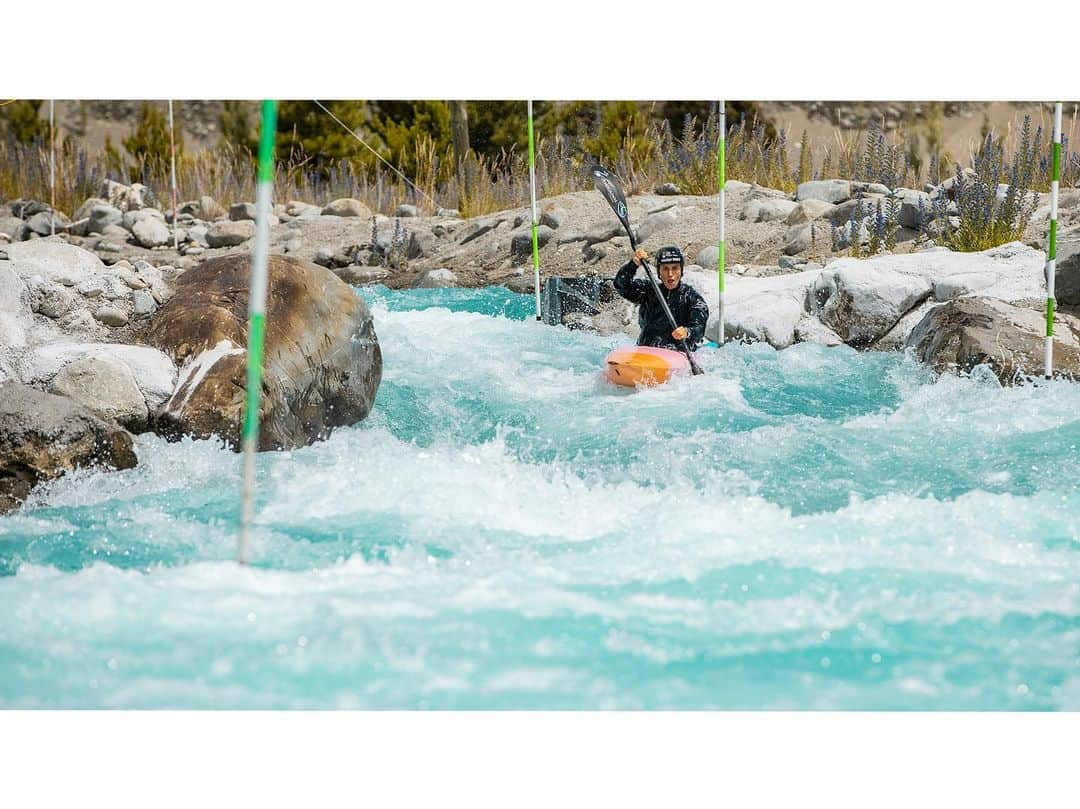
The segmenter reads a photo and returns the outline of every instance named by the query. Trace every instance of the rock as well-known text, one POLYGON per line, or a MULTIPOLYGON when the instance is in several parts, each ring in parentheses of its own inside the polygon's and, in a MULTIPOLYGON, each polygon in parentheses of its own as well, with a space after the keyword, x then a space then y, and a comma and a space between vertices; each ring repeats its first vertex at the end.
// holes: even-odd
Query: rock
POLYGON ((932 201, 930 195, 927 193, 910 189, 898 189, 898 195, 901 205, 898 218, 899 223, 902 227, 917 230, 926 226, 932 215, 932 201), (923 206, 920 211, 920 200, 923 206))
POLYGON ((110 253, 117 254, 123 252, 123 246, 114 242, 103 240, 97 244, 96 249, 99 252, 110 253))
POLYGON ((91 207, 87 215, 88 220, 87 229, 88 233, 104 233, 106 227, 112 225, 118 226, 122 224, 123 218, 123 214, 120 209, 112 205, 106 204, 98 204, 91 207))
POLYGON ((869 345, 892 329, 903 315, 930 296, 932 289, 931 283, 925 277, 902 273, 864 261, 841 259, 822 270, 811 291, 814 309, 822 323, 835 331, 847 343, 860 347, 869 345))
MULTIPOLYGON (((354 424, 369 414, 381 377, 382 359, 370 311, 353 289, 324 268, 292 257, 269 255, 263 409, 259 449, 296 448, 324 437, 335 427, 354 424)), ((155 316, 146 340, 169 354, 182 368, 174 395, 153 415, 153 429, 173 438, 189 433, 198 437, 217 435, 239 450, 241 418, 246 382, 247 305, 252 256, 232 254, 210 259, 177 278, 175 295, 155 316)))
POLYGON ((127 314, 123 311, 114 307, 105 306, 98 309, 94 316, 99 321, 109 326, 116 327, 120 327, 126 325, 129 319, 127 314))
POLYGON ((561 235, 557 238, 557 244, 560 245, 568 244, 581 241, 585 241, 587 237, 586 234, 580 232, 572 231, 573 232, 568 232, 561 235))
POLYGON ((785 241, 781 251, 787 256, 792 256, 799 253, 805 253, 810 250, 812 243, 812 224, 805 224, 790 228, 785 235, 785 241))
POLYGON ((792 214, 798 203, 785 199, 756 199, 749 202, 744 209, 742 218, 748 221, 757 223, 764 222, 780 221, 785 220, 792 214))
POLYGON ((157 310, 158 305, 151 293, 144 290, 140 290, 133 293, 133 312, 136 317, 146 317, 153 314, 157 310))
POLYGON ((622 226, 617 223, 613 224, 602 225, 586 234, 585 240, 588 245, 593 245, 608 241, 624 233, 622 226))
POLYGON ((134 232, 134 226, 138 223, 150 219, 154 219, 163 223, 166 219, 160 210, 150 207, 140 209, 124 213, 122 219, 122 226, 130 232, 134 232))
POLYGON ((139 183, 135 183, 130 186, 106 179, 103 184, 100 195, 104 199, 112 206, 123 212, 140 209, 146 207, 151 196, 147 187, 139 183))
POLYGON ((842 338, 817 318, 811 315, 804 314, 795 326, 794 333, 795 342, 808 342, 831 347, 844 344, 842 338))
POLYGON ((372 215, 371 210, 362 202, 356 199, 350 198, 341 198, 333 201, 320 210, 323 215, 332 215, 344 217, 358 217, 369 219, 372 215))
POLYGON ((102 239, 111 242, 118 244, 123 244, 127 243, 131 234, 127 229, 118 224, 109 224, 104 227, 101 233, 102 239))
POLYGON ((34 216, 40 213, 47 212, 51 210, 50 206, 46 203, 34 200, 29 200, 17 199, 11 203, 10 208, 13 216, 20 219, 26 219, 34 216))
POLYGON ((290 200, 285 207, 285 211, 288 216, 295 217, 299 217, 306 214, 310 215, 312 209, 316 215, 321 215, 322 208, 305 202, 296 200, 290 200))
POLYGON ((904 349, 908 338, 914 328, 922 319, 929 310, 939 305, 930 298, 921 304, 913 308, 900 319, 895 326, 873 344, 873 349, 880 351, 899 351, 904 349))
POLYGON ((211 197, 207 195, 203 195, 199 199, 193 213, 196 218, 208 222, 212 222, 227 216, 227 212, 224 207, 211 197))
POLYGON ((652 237, 667 230, 678 222, 678 215, 675 209, 671 209, 647 215, 636 229, 636 233, 639 244, 647 241, 652 237))
POLYGON ((806 259, 797 259, 788 255, 784 255, 779 257, 777 265, 780 269, 794 269, 798 266, 806 263, 806 259))
POLYGON ((254 237, 255 233, 255 223, 248 220, 242 221, 224 221, 216 222, 209 227, 206 236, 208 247, 215 248, 236 246, 254 237))
POLYGON ((434 250, 435 242, 435 236, 431 231, 414 230, 410 232, 406 248, 406 257, 411 260, 428 256, 434 250))
POLYGON ((458 283, 457 277, 451 270, 444 268, 438 268, 424 271, 413 284, 414 288, 441 288, 456 287, 458 283))
POLYGON ((41 392, 14 381, 0 382, 0 513, 11 510, 24 500, 38 482, 57 478, 68 471, 87 466, 103 466, 119 469, 133 468, 137 462, 131 436, 127 431, 103 421, 86 408, 66 398, 41 392))
POLYGON ((460 212, 456 209, 438 208, 436 211, 435 216, 439 217, 456 218, 460 218, 460 212))
POLYGON ((354 285, 364 285, 377 283, 387 278, 390 274, 388 270, 379 268, 367 268, 355 266, 347 266, 345 267, 335 268, 332 270, 343 282, 354 285))
POLYGON ((97 206, 108 206, 107 200, 97 197, 90 197, 81 204, 74 214, 73 219, 77 221, 88 218, 92 209, 97 206))
MULTIPOLYGON (((530 256, 532 249, 532 234, 531 227, 513 235, 511 239, 511 254, 518 257, 525 256, 530 256)), ((538 248, 543 248, 555 235, 555 231, 548 226, 540 225, 537 229, 537 242, 538 248)))
MULTIPOLYGON (((795 342, 795 329, 806 313, 808 291, 821 271, 805 271, 799 273, 758 277, 746 277, 735 274, 728 277, 725 294, 725 339, 735 339, 766 342, 775 348, 786 348, 795 342)), ((713 283, 706 297, 711 312, 705 335, 707 339, 718 341, 718 291, 713 283)))
MULTIPOLYGON (((204 225, 195 225, 190 227, 186 230, 187 240, 202 248, 208 248, 209 244, 207 240, 208 227, 204 225)), ((244 221, 242 220, 234 220, 237 221, 244 221)))
POLYGON ((114 422, 134 432, 141 432, 146 428, 148 417, 147 405, 131 371, 124 363, 107 356, 87 356, 66 365, 53 379, 49 385, 48 392, 67 397, 84 406, 100 418, 114 422))
POLYGON ((664 196, 669 196, 680 195, 682 192, 677 184, 670 182, 666 182, 656 187, 655 192, 657 195, 664 196))
POLYGON ((418 217, 418 211, 416 205, 402 204, 396 208, 394 216, 400 218, 418 217))
POLYGON ((15 357, 27 344, 27 334, 33 325, 33 319, 31 311, 32 297, 28 286, 18 274, 9 266, 10 262, 0 261, 0 381, 16 376, 14 365, 15 357))
POLYGON ((812 199, 834 204, 846 201, 853 196, 852 183, 846 180, 836 179, 830 179, 805 182, 798 185, 796 191, 796 201, 802 201, 812 199))
POLYGON ((255 203, 243 202, 232 204, 228 211, 228 218, 232 221, 255 221, 257 212, 255 203))
POLYGON ((70 223, 62 214, 50 212, 42 212, 36 214, 29 219, 26 224, 29 229, 41 236, 49 236, 54 233, 61 233, 65 231, 70 223))
POLYGON ((474 240, 494 230, 501 224, 503 220, 498 218, 493 218, 480 221, 473 224, 466 228, 460 241, 462 245, 474 240))
POLYGON ((1055 270, 1055 297, 1058 303, 1067 305, 1080 306, 1080 226, 1060 230, 1057 239, 1057 252, 1055 270))
MULTIPOLYGON (((1045 317, 1041 311, 1013 306, 1002 301, 981 297, 963 297, 932 308, 913 330, 906 343, 916 356, 940 372, 967 373, 980 364, 989 366, 1003 385, 1011 385, 1027 376, 1041 376, 1043 369, 1043 347, 1045 331, 1045 317)), ((1080 319, 1059 312, 1055 318, 1054 355, 1054 375, 1080 381, 1080 319)))
POLYGON ((34 308, 35 312, 52 319, 60 318, 77 308, 78 304, 76 297, 63 286, 50 282, 44 282, 39 300, 34 308))
POLYGON ((169 228, 162 219, 151 217, 146 217, 134 224, 132 231, 137 242, 143 247, 147 249, 172 243, 172 235, 169 228))
POLYGON ((717 268, 719 259, 719 245, 709 245, 702 249, 698 254, 695 260, 695 263, 705 268, 717 268))
POLYGON ((46 240, 29 242, 14 243, 4 248, 10 261, 10 268, 25 280, 34 275, 40 275, 43 279, 66 286, 74 286, 80 281, 96 276, 105 271, 105 266, 96 255, 79 247, 58 241, 46 240))
POLYGON ((559 208, 552 208, 542 212, 538 223, 539 225, 548 227, 554 230, 557 230, 565 217, 565 211, 559 208))
POLYGON ((806 199, 796 204, 785 220, 785 225, 794 226, 807 223, 830 215, 834 208, 834 204, 818 199, 806 199))
MULTIPOLYGON (((131 373, 146 403, 147 409, 151 412, 169 398, 173 392, 177 376, 176 368, 171 359, 159 350, 146 346, 127 345, 118 343, 84 342, 57 342, 43 345, 34 349, 27 363, 27 370, 24 381, 29 384, 42 386, 46 385, 70 363, 89 357, 105 358, 123 364, 131 373)), ((76 316, 87 318, 100 331, 88 310, 80 310, 76 316)))

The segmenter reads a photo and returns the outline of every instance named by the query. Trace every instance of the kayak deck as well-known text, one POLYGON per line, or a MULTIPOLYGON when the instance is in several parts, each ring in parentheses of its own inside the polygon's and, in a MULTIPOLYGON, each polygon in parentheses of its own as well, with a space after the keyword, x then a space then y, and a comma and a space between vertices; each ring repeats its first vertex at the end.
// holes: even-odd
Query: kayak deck
POLYGON ((680 352, 659 348, 640 346, 616 348, 608 354, 605 360, 605 377, 612 383, 626 387, 653 386, 665 383, 675 375, 690 374, 690 365, 686 356, 680 352))

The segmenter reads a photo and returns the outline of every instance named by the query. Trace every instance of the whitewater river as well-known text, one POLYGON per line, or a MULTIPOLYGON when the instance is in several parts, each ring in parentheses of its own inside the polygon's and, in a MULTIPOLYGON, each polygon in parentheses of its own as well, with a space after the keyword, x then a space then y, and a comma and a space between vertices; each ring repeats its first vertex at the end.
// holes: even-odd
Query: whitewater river
POLYGON ((234 564, 241 460, 217 442, 138 437, 139 467, 120 473, 83 471, 39 489, 20 511, 0 518, 0 707, 128 708, 1080 709, 1080 385, 1058 383, 1003 390, 988 377, 938 379, 904 356, 802 344, 778 353, 765 345, 734 345, 700 354, 707 375, 636 393, 614 388, 598 377, 604 356, 620 339, 543 326, 532 319, 532 298, 497 289, 397 292, 366 290, 384 352, 384 377, 371 417, 310 448, 261 455, 252 567, 234 564))

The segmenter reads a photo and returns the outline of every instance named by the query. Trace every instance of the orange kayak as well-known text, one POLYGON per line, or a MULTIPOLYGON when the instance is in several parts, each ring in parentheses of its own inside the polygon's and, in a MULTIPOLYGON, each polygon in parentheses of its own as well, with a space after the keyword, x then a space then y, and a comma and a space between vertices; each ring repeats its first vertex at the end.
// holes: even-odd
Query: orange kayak
POLYGON ((614 384, 630 387, 659 385, 668 381, 672 376, 687 374, 691 371, 689 361, 683 353, 666 349, 640 346, 618 347, 608 354, 605 361, 605 377, 614 384))

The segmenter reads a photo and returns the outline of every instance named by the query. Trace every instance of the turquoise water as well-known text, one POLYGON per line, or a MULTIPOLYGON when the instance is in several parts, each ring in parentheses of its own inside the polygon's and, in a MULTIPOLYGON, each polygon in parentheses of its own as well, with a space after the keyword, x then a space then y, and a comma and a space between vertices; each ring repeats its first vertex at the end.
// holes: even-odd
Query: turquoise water
POLYGON ((0 519, 0 703, 3 707, 186 708, 1080 709, 1080 386, 1058 383, 1004 390, 988 377, 938 379, 904 356, 801 344, 779 353, 763 345, 730 345, 700 354, 708 375, 637 393, 614 388, 598 378, 602 358, 621 339, 551 328, 532 320, 532 298, 501 289, 397 291, 366 289, 384 351, 384 377, 371 418, 313 447, 261 456, 252 567, 234 565, 240 462, 216 442, 137 440, 140 466, 121 473, 81 472, 39 489, 23 509, 0 519))

